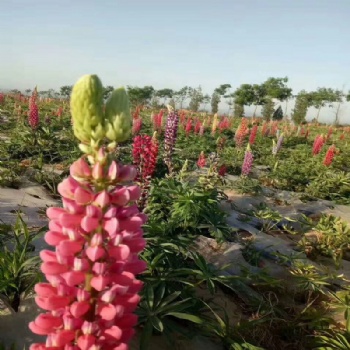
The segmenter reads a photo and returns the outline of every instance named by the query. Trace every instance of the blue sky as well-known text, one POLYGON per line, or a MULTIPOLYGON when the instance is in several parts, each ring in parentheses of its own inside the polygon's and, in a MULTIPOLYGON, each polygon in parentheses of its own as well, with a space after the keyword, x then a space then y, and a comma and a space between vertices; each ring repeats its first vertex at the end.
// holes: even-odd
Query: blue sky
POLYGON ((30 88, 38 84, 39 89, 58 88, 63 85, 72 84, 84 73, 97 73, 105 85, 152 85, 157 89, 166 87, 177 89, 185 85, 196 86, 201 85, 205 92, 211 93, 214 88, 223 83, 230 83, 234 88, 243 83, 259 83, 271 76, 288 76, 290 85, 295 93, 302 89, 311 90, 321 86, 350 89, 349 72, 350 62, 349 27, 350 0, 178 0, 174 1, 138 0, 3 0, 0 5, 0 88, 30 88))

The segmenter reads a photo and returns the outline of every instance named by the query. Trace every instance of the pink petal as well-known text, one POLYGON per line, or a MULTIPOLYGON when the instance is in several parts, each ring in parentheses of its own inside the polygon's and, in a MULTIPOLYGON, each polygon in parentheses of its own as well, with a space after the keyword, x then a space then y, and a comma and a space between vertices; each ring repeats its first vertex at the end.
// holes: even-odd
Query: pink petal
POLYGON ((57 262, 57 257, 55 252, 47 250, 41 250, 39 254, 41 259, 45 262, 57 262))
POLYGON ((105 213, 103 217, 106 219, 110 219, 115 217, 117 213, 117 211, 116 207, 110 207, 105 213))
POLYGON ((85 252, 87 256, 91 261, 95 261, 105 256, 106 253, 104 248, 103 248, 99 246, 96 246, 92 247, 88 247, 85 251, 85 252))
POLYGON ((42 343, 33 343, 35 344, 31 344, 29 350, 47 350, 46 344, 42 343))
POLYGON ((86 190, 81 187, 77 187, 74 193, 74 198, 77 204, 82 205, 86 205, 90 203, 92 201, 93 197, 92 193, 86 190))
POLYGON ((71 166, 70 167, 70 174, 73 178, 77 177, 78 178, 86 178, 91 176, 91 171, 90 167, 86 161, 82 158, 81 158, 74 162, 73 162, 71 166))
POLYGON ((72 214, 66 213, 61 215, 59 219, 59 222, 63 227, 68 228, 75 228, 80 225, 81 219, 82 221, 82 216, 77 214, 72 214))
POLYGON ((113 192, 112 195, 111 199, 112 203, 120 206, 124 206, 125 205, 129 202, 130 198, 130 192, 124 187, 120 188, 122 189, 118 189, 118 190, 113 192))
POLYGON ((109 195, 107 191, 105 190, 104 190, 97 195, 94 200, 94 203, 102 208, 104 208, 109 205, 110 201, 109 195))
POLYGON ((62 230, 62 226, 58 223, 60 222, 56 221, 59 219, 56 220, 52 219, 49 222, 49 229, 50 231, 61 232, 62 230))
POLYGON ((129 288, 129 293, 139 293, 143 287, 143 282, 139 280, 134 280, 132 284, 129 288))
POLYGON ((72 315, 76 318, 79 318, 88 312, 90 308, 90 305, 88 301, 76 301, 78 302, 74 302, 70 307, 70 311, 72 315))
POLYGON ((45 234, 44 238, 46 243, 52 246, 56 246, 63 240, 67 239, 67 236, 59 232, 49 231, 45 234))
POLYGON ((73 341, 75 338, 75 331, 71 330, 60 330, 59 332, 55 334, 55 345, 57 345, 57 347, 62 347, 73 341))
POLYGON ((79 205, 74 201, 66 198, 62 198, 63 207, 65 208, 68 213, 75 214, 82 214, 84 211, 84 207, 79 205))
POLYGON ((66 256, 71 256, 81 251, 82 249, 82 243, 76 241, 64 240, 66 241, 61 241, 58 246, 57 249, 61 255, 66 256))
POLYGON ((61 327, 63 323, 61 318, 57 317, 52 316, 54 315, 48 314, 42 314, 38 315, 34 322, 38 327, 48 330, 49 332, 53 332, 55 328, 57 328, 61 327))
POLYGON ((119 223, 117 219, 116 218, 112 218, 110 219, 105 221, 103 225, 104 230, 109 234, 109 236, 113 237, 115 235, 119 228, 119 223))
POLYGON ((145 261, 141 260, 139 260, 139 261, 127 263, 125 267, 125 270, 130 272, 134 274, 135 275, 139 274, 145 271, 147 267, 147 263, 145 261))
POLYGON ((146 242, 144 238, 139 238, 135 239, 128 241, 128 245, 130 249, 131 253, 138 253, 142 251, 145 247, 146 246, 146 242))
POLYGON ((77 343, 78 347, 82 350, 89 350, 92 346, 96 344, 96 338, 93 336, 89 334, 87 334, 79 337, 77 343))
POLYGON ((130 250, 128 246, 126 245, 120 244, 122 245, 111 247, 109 250, 109 255, 117 260, 127 260, 130 255, 130 250))
POLYGON ((96 230, 99 226, 100 225, 99 220, 98 218, 90 217, 86 216, 82 219, 81 223, 81 227, 87 232, 92 232, 96 230))
POLYGON ((41 297, 47 297, 51 296, 56 295, 57 291, 57 289, 51 285, 47 283, 37 283, 34 287, 35 292, 41 297))
POLYGON ((99 180, 103 178, 104 176, 104 170, 102 164, 100 162, 96 162, 93 167, 92 172, 92 176, 95 180, 99 180))
POLYGON ((51 311, 66 307, 69 304, 70 300, 68 297, 58 296, 51 296, 49 297, 35 297, 36 302, 39 307, 45 310, 51 311))
POLYGON ((92 271, 96 273, 96 274, 100 274, 102 275, 106 272, 107 268, 107 264, 106 263, 96 262, 95 262, 93 266, 92 271))
POLYGON ((123 308, 122 307, 118 307, 118 308, 111 304, 105 304, 107 305, 103 305, 98 308, 98 313, 101 317, 103 320, 107 320, 108 321, 112 320, 116 317, 118 310, 119 312, 119 313, 123 311, 123 308))
POLYGON ((127 295, 120 296, 118 297, 117 302, 119 304, 123 306, 124 308, 124 312, 127 313, 131 313, 135 310, 141 299, 141 297, 137 294, 125 294, 127 295))
POLYGON ((118 168, 117 163, 114 161, 112 161, 109 167, 108 171, 108 175, 107 175, 109 180, 113 181, 114 180, 117 178, 118 168))
POLYGON ((53 275, 57 275, 68 271, 68 270, 67 266, 63 265, 59 264, 61 263, 51 262, 43 262, 41 266, 41 270, 44 274, 53 275))
POLYGON ((62 208, 56 207, 49 207, 46 211, 46 215, 47 215, 49 219, 58 219, 59 215, 63 214, 61 213, 66 213, 66 210, 62 208))
POLYGON ((110 280, 110 278, 106 276, 104 276, 98 275, 100 276, 95 276, 92 278, 90 283, 92 287, 98 291, 100 291, 104 290, 107 285, 109 284, 110 280))
POLYGON ((86 216, 89 217, 94 217, 100 219, 102 218, 102 209, 93 205, 89 205, 87 206, 86 207, 86 216))
POLYGON ((51 332, 48 329, 39 327, 35 322, 30 322, 29 325, 28 324, 30 330, 34 333, 40 335, 47 335, 51 332))
POLYGON ((120 318, 115 321, 115 325, 123 329, 127 328, 131 328, 137 325, 138 319, 137 315, 133 314, 129 313, 131 314, 124 314, 123 317, 120 318))
POLYGON ((80 284, 84 282, 86 278, 86 274, 84 272, 78 271, 72 271, 62 274, 62 275, 68 286, 75 286, 80 284))
POLYGON ((118 327, 116 326, 112 326, 111 328, 105 330, 104 333, 104 335, 108 341, 109 340, 117 341, 121 339, 123 331, 118 327))
POLYGON ((120 226, 120 230, 132 231, 136 231, 140 229, 140 227, 144 224, 144 220, 140 217, 139 216, 135 216, 130 218, 121 220, 119 222, 120 226))
POLYGON ((128 186, 127 189, 129 193, 130 201, 135 201, 139 199, 141 195, 141 190, 139 186, 135 185, 133 186, 128 186))

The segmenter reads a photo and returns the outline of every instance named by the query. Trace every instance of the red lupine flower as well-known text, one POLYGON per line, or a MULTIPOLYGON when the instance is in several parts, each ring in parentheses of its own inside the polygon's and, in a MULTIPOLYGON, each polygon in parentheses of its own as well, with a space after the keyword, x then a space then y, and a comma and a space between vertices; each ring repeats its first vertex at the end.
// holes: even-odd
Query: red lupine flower
POLYGON ((328 149, 325 156, 323 163, 324 165, 328 167, 329 166, 332 164, 336 151, 336 149, 335 145, 331 145, 328 149))
POLYGON ((29 124, 32 129, 34 130, 38 127, 39 123, 39 118, 38 107, 36 101, 36 95, 33 91, 33 94, 30 100, 29 101, 28 121, 29 124))
POLYGON ((137 168, 137 174, 136 179, 141 189, 141 198, 138 203, 139 208, 143 208, 146 202, 148 195, 152 176, 153 176, 156 166, 159 147, 155 134, 152 139, 149 135, 139 135, 134 138, 133 149, 133 159, 134 163, 137 168))
POLYGON ((0 105, 4 104, 5 99, 5 95, 2 93, 0 93, 0 105))
POLYGON ((344 140, 345 136, 345 135, 344 131, 340 136, 339 138, 340 140, 344 140))
POLYGON ((206 164, 206 160, 204 152, 202 151, 200 154, 200 155, 197 162, 197 166, 200 168, 204 167, 206 164))
POLYGON ((218 174, 221 176, 225 176, 227 172, 227 167, 225 165, 221 165, 218 171, 218 174))
POLYGON ((258 125, 256 124, 252 127, 249 139, 249 144, 254 144, 257 134, 258 129, 258 125))
POLYGON ((140 111, 141 107, 139 106, 137 106, 133 114, 133 120, 138 119, 140 116, 140 111))
POLYGON ((57 111, 56 114, 57 117, 61 117, 63 113, 63 108, 64 107, 60 106, 57 111))
POLYGON ((200 131, 202 124, 200 120, 198 118, 195 124, 194 131, 194 132, 198 134, 200 131))
POLYGON ((325 142, 324 136, 322 135, 317 135, 314 141, 312 152, 314 156, 315 155, 319 154, 325 142))
POLYGON ((247 134, 248 130, 247 120, 244 118, 243 118, 239 127, 237 128, 234 139, 237 146, 240 147, 243 145, 244 139, 247 134))
POLYGON ((188 136, 192 129, 192 119, 190 118, 188 118, 185 128, 185 132, 187 136, 188 136))
POLYGON ((162 110, 157 114, 153 115, 153 130, 159 132, 160 134, 162 129, 163 115, 163 110, 162 110))
POLYGON ((142 118, 134 118, 133 120, 133 124, 132 131, 133 135, 135 135, 139 133, 141 129, 142 125, 142 118))

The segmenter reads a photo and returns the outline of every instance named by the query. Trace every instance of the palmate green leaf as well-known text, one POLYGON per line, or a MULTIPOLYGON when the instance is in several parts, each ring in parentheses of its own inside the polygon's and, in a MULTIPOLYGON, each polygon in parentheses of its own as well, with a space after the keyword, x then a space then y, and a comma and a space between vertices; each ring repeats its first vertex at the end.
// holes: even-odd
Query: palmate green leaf
POLYGON ((179 312, 171 312, 167 313, 168 316, 172 316, 177 318, 180 319, 186 320, 192 322, 192 323, 201 324, 205 321, 204 320, 197 316, 185 313, 179 312))
POLYGON ((150 319, 151 322, 153 327, 158 331, 161 332, 165 331, 164 330, 164 326, 162 322, 158 317, 154 316, 153 315, 150 319))

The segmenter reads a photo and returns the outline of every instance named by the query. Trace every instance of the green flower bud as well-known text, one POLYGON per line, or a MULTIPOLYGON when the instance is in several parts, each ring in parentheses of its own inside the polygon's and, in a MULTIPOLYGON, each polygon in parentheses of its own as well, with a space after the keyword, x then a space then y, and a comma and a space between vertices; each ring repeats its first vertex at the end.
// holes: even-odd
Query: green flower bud
POLYGON ((119 88, 113 91, 106 103, 105 116, 106 117, 105 124, 105 133, 106 137, 113 141, 117 142, 122 142, 126 140, 130 137, 132 128, 132 118, 130 113, 130 109, 128 96, 124 88, 119 88))
POLYGON ((100 140, 104 138, 104 130, 103 125, 104 121, 103 110, 103 87, 101 82, 97 75, 85 75, 79 79, 77 83, 74 85, 71 96, 70 104, 73 121, 73 128, 75 136, 81 141, 89 144, 91 139, 100 140))

